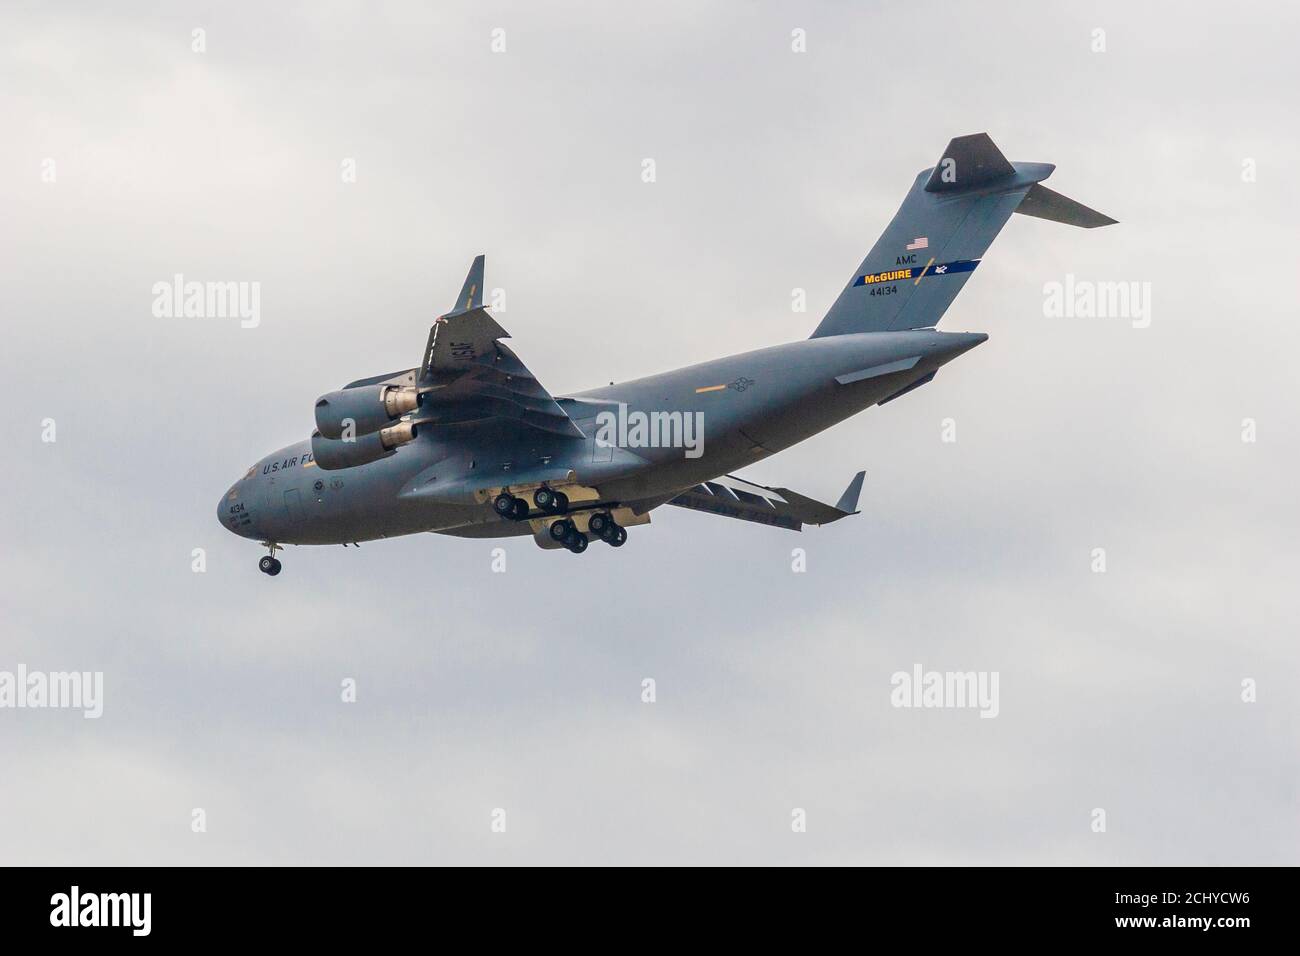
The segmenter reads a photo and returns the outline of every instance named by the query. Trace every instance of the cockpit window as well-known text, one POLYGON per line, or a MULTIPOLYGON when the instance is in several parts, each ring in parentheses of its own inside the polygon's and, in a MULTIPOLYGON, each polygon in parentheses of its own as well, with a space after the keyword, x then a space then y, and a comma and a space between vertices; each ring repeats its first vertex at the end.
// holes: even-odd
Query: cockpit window
POLYGON ((251 466, 241 480, 246 480, 253 477, 256 467, 255 465, 251 466))

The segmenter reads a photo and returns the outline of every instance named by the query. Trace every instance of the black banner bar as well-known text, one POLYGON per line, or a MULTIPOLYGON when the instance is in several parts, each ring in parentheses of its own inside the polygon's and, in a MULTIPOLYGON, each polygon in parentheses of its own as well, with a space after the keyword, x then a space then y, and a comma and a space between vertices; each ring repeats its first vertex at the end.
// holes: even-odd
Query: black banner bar
POLYGON ((712 933, 763 940, 774 931, 820 935, 832 929, 872 940, 894 933, 921 934, 925 941, 1122 939, 1179 945, 1202 939, 1220 945, 1279 934, 1292 923, 1286 912, 1294 894, 1294 869, 1243 868, 954 869, 698 870, 662 869, 597 873, 576 869, 540 875, 530 870, 271 868, 66 868, 0 869, 5 884, 0 911, 7 940, 52 942, 73 936, 79 943, 164 941, 237 942, 274 939, 330 943, 397 938, 417 928, 454 932, 457 926, 487 928, 495 938, 502 930, 553 927, 562 921, 580 926, 579 936, 622 928, 632 936, 699 922, 712 933))

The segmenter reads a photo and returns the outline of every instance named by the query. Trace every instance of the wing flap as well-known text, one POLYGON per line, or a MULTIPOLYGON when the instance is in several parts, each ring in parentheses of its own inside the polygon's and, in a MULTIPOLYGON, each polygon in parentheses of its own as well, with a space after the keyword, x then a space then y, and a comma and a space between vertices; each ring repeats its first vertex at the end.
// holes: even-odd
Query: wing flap
POLYGON ((581 439, 586 436, 515 353, 500 340, 510 336, 482 304, 484 256, 476 257, 454 309, 434 321, 416 381, 421 393, 421 405, 414 418, 416 424, 454 424, 500 419, 552 434, 581 439))

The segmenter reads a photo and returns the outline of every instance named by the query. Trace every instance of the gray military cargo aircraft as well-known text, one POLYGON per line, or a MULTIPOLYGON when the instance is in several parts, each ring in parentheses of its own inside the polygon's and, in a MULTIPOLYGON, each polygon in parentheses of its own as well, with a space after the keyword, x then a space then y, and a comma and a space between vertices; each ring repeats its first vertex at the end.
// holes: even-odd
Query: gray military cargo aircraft
POLYGON ((652 509, 668 504, 794 530, 854 515, 865 473, 859 471, 834 506, 789 491, 752 484, 731 474, 875 405, 883 405, 934 379, 938 368, 988 339, 985 334, 938 332, 935 327, 1013 212, 1088 228, 1115 221, 1042 186, 1054 165, 1009 162, 985 133, 953 138, 936 166, 919 173, 901 207, 810 338, 569 395, 553 396, 501 339, 510 337, 483 306, 484 256, 476 257, 454 308, 434 321, 420 366, 356 381, 317 400, 312 438, 280 449, 253 466, 221 499, 217 518, 231 531, 269 548, 258 567, 270 576, 280 573, 280 545, 346 544, 420 532, 479 538, 531 535, 541 547, 583 553, 593 537, 620 548, 630 527, 649 523, 652 509))

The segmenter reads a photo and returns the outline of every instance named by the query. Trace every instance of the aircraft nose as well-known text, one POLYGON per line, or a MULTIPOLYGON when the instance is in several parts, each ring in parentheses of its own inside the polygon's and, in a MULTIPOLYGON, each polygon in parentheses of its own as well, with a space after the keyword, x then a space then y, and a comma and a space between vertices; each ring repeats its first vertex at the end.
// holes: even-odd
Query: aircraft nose
POLYGON ((230 488, 219 500, 216 511, 218 522, 229 531, 242 537, 255 537, 252 527, 252 518, 247 504, 239 494, 239 483, 230 488))
POLYGON ((218 502, 216 509, 216 515, 219 523, 228 529, 233 530, 233 523, 228 512, 229 503, 228 498, 233 493, 233 488, 222 495, 218 502))

